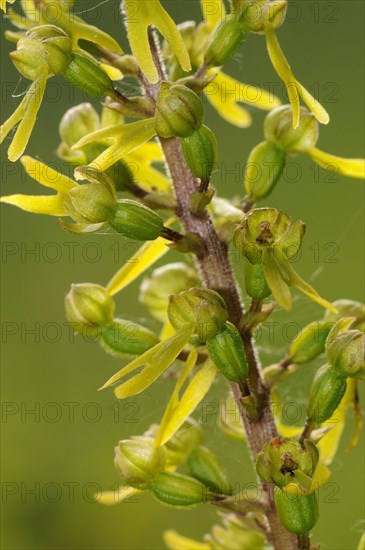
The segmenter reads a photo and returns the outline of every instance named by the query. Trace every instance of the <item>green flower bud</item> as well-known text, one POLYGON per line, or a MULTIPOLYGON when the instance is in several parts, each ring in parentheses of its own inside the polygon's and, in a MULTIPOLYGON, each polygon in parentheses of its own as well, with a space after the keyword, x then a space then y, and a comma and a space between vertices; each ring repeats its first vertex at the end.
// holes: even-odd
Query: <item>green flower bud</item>
POLYGON ((103 183, 90 183, 75 187, 69 191, 69 196, 73 211, 72 213, 77 220, 90 224, 107 222, 114 215, 117 203, 115 195, 109 187, 103 183))
POLYGON ((343 376, 347 376, 351 377, 360 375, 364 375, 365 368, 364 359, 364 352, 365 336, 360 330, 346 330, 342 333, 341 324, 348 325, 347 321, 351 322, 351 318, 345 318, 342 320, 338 321, 329 334, 326 344, 326 352, 328 363, 343 376))
POLYGON ((215 28, 209 39, 205 56, 205 63, 208 68, 213 67, 218 67, 222 66, 234 55, 245 40, 246 32, 239 20, 232 14, 220 22, 215 28))
POLYGON ((90 103, 82 103, 71 108, 66 111, 61 120, 59 127, 59 133, 62 140, 64 142, 70 147, 77 143, 79 140, 88 134, 99 129, 100 127, 100 119, 98 113, 90 103))
POLYGON ((251 264, 245 257, 245 265, 244 269, 245 285, 246 291, 248 295, 256 300, 262 301, 266 298, 271 295, 271 290, 267 284, 264 273, 262 263, 251 264))
POLYGON ((327 310, 324 316, 324 320, 330 322, 336 322, 344 317, 351 317, 355 318, 351 328, 361 330, 365 333, 365 305, 359 302, 344 299, 340 299, 332 303, 338 309, 338 313, 330 312, 332 311, 327 310))
POLYGON ((72 59, 63 75, 69 83, 90 95, 96 98, 101 98, 106 95, 113 97, 115 92, 114 93, 113 83, 109 77, 100 66, 98 62, 91 56, 83 52, 72 52, 72 59))
POLYGON ((16 51, 9 54, 14 64, 21 74, 33 81, 46 71, 56 75, 63 73, 67 68, 71 60, 72 50, 71 41, 66 33, 54 25, 43 25, 29 30, 18 42, 16 51))
POLYGON ((304 440, 303 445, 297 439, 284 439, 274 438, 264 446, 262 450, 257 454, 256 461, 256 469, 259 476, 267 483, 273 483, 281 488, 292 482, 296 472, 300 472, 311 478, 313 475, 318 462, 319 454, 315 445, 310 439, 304 440))
POLYGON ((216 292, 208 289, 193 288, 170 297, 168 308, 168 316, 171 323, 176 330, 190 325, 194 325, 198 337, 201 342, 205 342, 221 331, 228 318, 228 311, 224 299, 216 292))
POLYGON ((155 448, 153 445, 153 439, 143 438, 137 438, 135 439, 128 439, 120 441, 117 447, 115 447, 115 464, 125 483, 139 489, 146 489, 153 478, 159 474, 163 470, 165 463, 165 458, 163 448, 155 448))
POLYGON ((108 353, 117 357, 136 356, 142 355, 146 351, 158 343, 159 339, 156 334, 144 327, 128 320, 114 319, 113 321, 103 326, 101 330, 101 344, 108 353))
POLYGON ((207 501, 208 500, 209 492, 205 486, 199 481, 193 478, 177 473, 162 472, 149 483, 149 488, 157 499, 163 504, 176 508, 184 508, 182 509, 192 508, 207 501))
POLYGON ((298 535, 309 533, 317 523, 319 516, 318 501, 315 493, 303 496, 299 496, 286 493, 277 487, 276 486, 274 493, 274 497, 276 509, 282 523, 287 530, 298 535))
POLYGON ((101 327, 112 320, 114 315, 115 305, 113 299, 104 287, 96 284, 86 283, 80 284, 73 284, 65 299, 66 316, 69 322, 73 325, 75 330, 81 334, 86 330, 89 335, 93 334, 98 335, 101 327))
POLYGON ((270 142, 266 141, 256 146, 251 152, 247 161, 244 185, 247 193, 252 199, 257 200, 264 198, 272 191, 279 180, 283 172, 285 164, 285 153, 274 144, 270 142))
POLYGON ((319 125, 313 114, 307 109, 303 107, 299 108, 301 112, 299 125, 295 130, 293 127, 293 117, 291 105, 283 105, 274 109, 266 116, 264 124, 264 133, 266 140, 274 144, 285 152, 289 154, 307 153, 316 146, 319 136, 319 125))
POLYGON ((220 494, 228 494, 232 493, 232 487, 229 479, 225 471, 214 453, 205 447, 201 446, 191 452, 187 461, 187 468, 190 475, 201 482, 213 492, 220 494))
POLYGON ((207 341, 207 348, 211 358, 217 367, 228 380, 240 383, 244 382, 248 375, 248 365, 241 338, 237 329, 233 324, 227 322, 222 331, 218 333, 207 341))
POLYGON ((178 263, 168 264, 154 270, 149 278, 145 278, 142 283, 140 289, 140 294, 139 298, 142 304, 146 306, 149 311, 154 317, 163 322, 167 321, 167 309, 170 294, 176 294, 197 285, 198 283, 198 275, 194 269, 181 262, 178 263))
POLYGON ((264 34, 265 30, 265 26, 268 22, 274 29, 278 29, 283 23, 285 19, 288 5, 287 0, 240 0, 237 4, 237 13, 242 24, 247 31, 260 34, 264 34))
POLYGON ((213 170, 218 160, 218 148, 216 139, 214 133, 207 127, 203 125, 200 129, 195 132, 190 136, 182 139, 182 149, 186 161, 193 174, 204 182, 209 182, 213 170))
POLYGON ((185 86, 179 85, 173 85, 167 82, 162 82, 156 104, 155 121, 155 129, 159 137, 166 138, 170 138, 175 136, 182 137, 188 137, 200 128, 203 122, 204 114, 204 106, 197 94, 185 86))
POLYGON ((226 526, 214 525, 209 535, 204 537, 212 550, 231 550, 236 548, 248 550, 261 550, 264 548, 265 538, 262 532, 255 530, 256 527, 252 518, 243 521, 241 516, 239 520, 235 515, 231 514, 222 518, 226 526))
POLYGON ((133 200, 125 199, 119 201, 113 218, 109 221, 110 225, 115 231, 133 239, 143 241, 153 240, 160 236, 163 230, 163 220, 158 214, 149 208, 133 200))
POLYGON ((321 322, 314 322, 305 327, 295 341, 290 345, 289 356, 291 362, 297 364, 307 363, 325 351, 325 344, 327 337, 330 332, 332 324, 323 321, 321 322))
POLYGON ((309 422, 314 425, 319 425, 330 418, 339 405, 346 390, 346 377, 335 368, 328 364, 321 367, 317 372, 314 378, 309 395, 307 411, 309 422))

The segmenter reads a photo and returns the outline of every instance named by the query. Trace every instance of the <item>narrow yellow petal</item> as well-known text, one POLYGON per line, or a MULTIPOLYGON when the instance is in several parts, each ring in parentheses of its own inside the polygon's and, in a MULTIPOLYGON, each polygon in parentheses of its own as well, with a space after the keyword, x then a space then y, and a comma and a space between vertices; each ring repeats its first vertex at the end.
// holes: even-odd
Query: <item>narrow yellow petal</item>
POLYGON ((319 165, 323 168, 339 174, 354 178, 365 179, 365 159, 358 158, 356 159, 343 158, 326 153, 314 147, 309 153, 309 156, 319 165))
POLYGON ((23 116, 18 126, 8 151, 8 158, 14 163, 23 153, 27 145, 34 127, 36 120, 43 98, 47 81, 47 74, 45 73, 33 82, 26 94, 24 101, 24 107, 23 116))
POLYGON ((25 155, 21 157, 21 162, 27 174, 43 186, 53 189, 62 194, 67 194, 70 190, 78 185, 76 182, 52 168, 29 156, 25 155))
POLYGON ((138 5, 133 2, 125 2, 124 6, 127 19, 128 33, 129 42, 132 52, 136 59, 142 71, 150 82, 154 83, 158 83, 158 72, 153 60, 150 48, 148 36, 148 28, 152 23, 151 17, 146 2, 139 2, 138 5))
MULTIPOLYGON (((142 274, 165 254, 170 250, 167 246, 168 242, 170 242, 160 237, 154 241, 147 242, 140 247, 137 251, 128 261, 112 278, 107 285, 108 292, 113 296, 122 290, 142 274)), ((164 225, 168 227, 174 222, 174 218, 170 218, 164 225)))
POLYGON ((204 19, 208 26, 208 28, 212 31, 217 24, 223 19, 224 19, 226 15, 226 11, 225 6, 223 0, 200 0, 201 4, 201 7, 204 19))
POLYGON ((153 23, 161 33, 169 44, 172 49, 175 53, 183 70, 187 72, 191 71, 191 64, 189 55, 184 41, 174 21, 160 3, 152 3, 149 8, 153 13, 153 23))
POLYGON ((1 125, 0 130, 0 145, 9 133, 19 122, 22 118, 24 113, 24 103, 26 99, 25 96, 21 103, 8 119, 1 125))
POLYGON ((98 503, 108 506, 118 504, 133 496, 134 496, 144 491, 130 486, 122 486, 117 489, 119 490, 109 491, 104 491, 100 494, 95 495, 95 499, 96 499, 98 503))
POLYGON ((32 196, 18 194, 0 197, 0 202, 1 202, 16 206, 21 209, 28 212, 40 214, 44 214, 56 216, 66 216, 67 212, 64 206, 64 200, 59 196, 32 196))
POLYGON ((160 340, 163 340, 168 338, 176 331, 168 319, 165 324, 164 324, 160 333, 160 340))
MULTIPOLYGON (((155 382, 170 366, 188 342, 193 334, 193 327, 181 330, 171 337, 155 346, 154 353, 144 363, 146 366, 137 374, 124 383, 118 386, 114 391, 115 395, 118 399, 124 399, 139 394, 155 382)), ((124 370, 128 370, 128 365, 124 370)))
POLYGON ((219 93, 215 95, 211 94, 207 95, 208 100, 216 110, 223 119, 236 126, 240 128, 246 128, 250 126, 252 122, 252 118, 249 112, 245 109, 234 102, 228 102, 223 101, 219 93))
POLYGON ((278 41, 275 30, 269 23, 265 27, 265 31, 268 53, 274 68, 279 76, 283 81, 286 87, 290 103, 293 110, 293 127, 298 128, 300 117, 300 102, 299 97, 300 95, 319 123, 328 124, 329 120, 329 116, 327 112, 323 107, 296 79, 278 41))
POLYGON ((100 63, 100 66, 109 77, 110 79, 114 81, 118 81, 123 79, 123 73, 118 69, 109 65, 104 63, 100 63))
MULTIPOLYGON (((172 363, 189 340, 194 330, 190 327, 177 332, 168 339, 157 344, 135 359, 124 367, 109 379, 100 389, 101 390, 110 386, 128 374, 145 365, 155 367, 157 372, 159 368, 162 369, 156 377, 157 378, 163 371, 166 362, 171 359, 170 365, 172 363), (176 352, 180 345, 181 346, 180 350, 176 352)), ((127 382, 131 382, 131 379, 127 382)))
POLYGON ((203 543, 183 536, 173 530, 169 530, 164 532, 163 536, 165 544, 169 550, 208 550, 211 548, 209 544, 203 543))
MULTIPOLYGON (((157 443, 161 445, 165 444, 176 432, 186 419, 195 409, 208 392, 215 378, 217 370, 213 362, 208 360, 193 377, 179 401, 169 409, 161 424, 162 429, 158 434, 157 438, 157 443)), ((178 393, 194 365, 192 357, 191 363, 186 365, 186 372, 183 371, 181 377, 177 383, 176 393, 178 393)), ((176 398, 176 394, 174 396, 176 398)))
POLYGON ((70 28, 72 35, 75 39, 76 43, 81 39, 83 39, 99 45, 105 48, 120 54, 124 53, 121 47, 116 40, 106 33, 100 29, 92 25, 87 24, 81 21, 77 21, 76 18, 73 18, 70 26, 70 15, 65 13, 64 18, 67 18, 66 24, 66 28, 70 28))

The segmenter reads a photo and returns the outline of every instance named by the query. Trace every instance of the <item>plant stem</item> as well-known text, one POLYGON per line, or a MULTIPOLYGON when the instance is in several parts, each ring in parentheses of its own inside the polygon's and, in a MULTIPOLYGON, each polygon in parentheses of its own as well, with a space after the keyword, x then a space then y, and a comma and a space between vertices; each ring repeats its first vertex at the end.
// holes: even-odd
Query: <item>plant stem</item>
MULTIPOLYGON (((192 174, 185 160, 179 138, 161 139, 160 142, 165 155, 166 163, 172 179, 178 204, 177 213, 181 223, 187 232, 199 235, 205 243, 205 250, 196 259, 203 281, 208 288, 215 290, 225 299, 229 313, 230 321, 240 328, 243 312, 237 287, 229 261, 227 244, 219 240, 208 212, 198 215, 192 211, 190 202, 192 194, 199 190, 199 181, 192 174)), ((259 364, 255 355, 252 333, 241 330, 243 342, 250 369, 250 389, 254 391, 260 403, 261 414, 259 420, 253 420, 248 414, 241 400, 243 396, 238 384, 232 383, 232 389, 240 410, 253 460, 266 442, 278 435, 270 406, 269 392, 262 380, 259 364)), ((273 488, 263 483, 263 489, 267 495, 269 504, 266 513, 269 526, 268 538, 275 550, 291 550, 297 547, 296 537, 284 529, 276 513, 273 496, 273 488)), ((159 54, 159 44, 153 30, 150 34, 151 51, 161 80, 165 78, 165 70, 159 54)), ((160 84, 151 84, 141 75, 146 94, 156 100, 160 84)))

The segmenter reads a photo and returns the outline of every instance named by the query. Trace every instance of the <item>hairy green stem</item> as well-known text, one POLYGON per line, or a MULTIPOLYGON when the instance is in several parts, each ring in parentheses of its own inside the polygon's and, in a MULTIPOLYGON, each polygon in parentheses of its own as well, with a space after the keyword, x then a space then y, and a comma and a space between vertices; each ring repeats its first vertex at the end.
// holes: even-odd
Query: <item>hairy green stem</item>
MULTIPOLYGON (((199 235, 205 243, 205 250, 196 259, 202 278, 206 286, 220 293, 225 300, 228 308, 230 321, 240 328, 243 313, 239 295, 229 260, 227 244, 219 240, 211 219, 208 212, 197 215, 191 208, 191 195, 199 190, 199 181, 192 174, 185 160, 179 138, 159 139, 165 156, 167 166, 173 182, 177 200, 177 214, 186 232, 199 235)), ((248 414, 242 403, 242 394, 238 384, 232 383, 232 389, 240 410, 253 460, 267 441, 278 435, 270 406, 269 393, 262 380, 259 364, 255 354, 252 334, 241 330, 244 345, 250 369, 250 388, 255 391, 260 402, 261 415, 259 419, 253 420, 248 414)), ((263 489, 267 495, 269 503, 266 512, 268 523, 268 538, 275 550, 291 550, 297 547, 296 538, 283 527, 276 513, 272 487, 263 483, 263 489)), ((159 43, 152 30, 150 36, 151 51, 161 80, 166 78, 165 70, 161 60, 159 43)), ((152 84, 140 74, 146 94, 156 100, 160 84, 152 84)))

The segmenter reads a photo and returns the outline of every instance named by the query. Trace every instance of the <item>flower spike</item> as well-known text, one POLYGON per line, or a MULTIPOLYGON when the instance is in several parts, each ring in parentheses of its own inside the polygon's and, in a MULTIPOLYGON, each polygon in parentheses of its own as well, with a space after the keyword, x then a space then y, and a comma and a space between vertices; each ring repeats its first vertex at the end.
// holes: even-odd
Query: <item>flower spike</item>
POLYGON ((162 6, 159 0, 144 2, 138 2, 138 12, 135 13, 136 3, 126 1, 124 4, 127 20, 129 40, 133 55, 135 56, 143 72, 151 83, 156 83, 158 80, 158 72, 153 60, 152 54, 150 48, 148 34, 148 28, 152 25, 158 29, 168 42, 175 53, 179 61, 182 68, 188 73, 191 69, 191 65, 189 55, 182 37, 173 20, 162 6))
POLYGON ((293 127, 297 129, 300 119, 300 105, 299 98, 301 97, 318 121, 323 124, 328 124, 330 119, 327 112, 317 100, 297 81, 285 56, 281 48, 276 35, 274 27, 269 22, 265 26, 265 32, 268 52, 273 65, 276 71, 285 84, 291 105, 293 110, 293 127))

